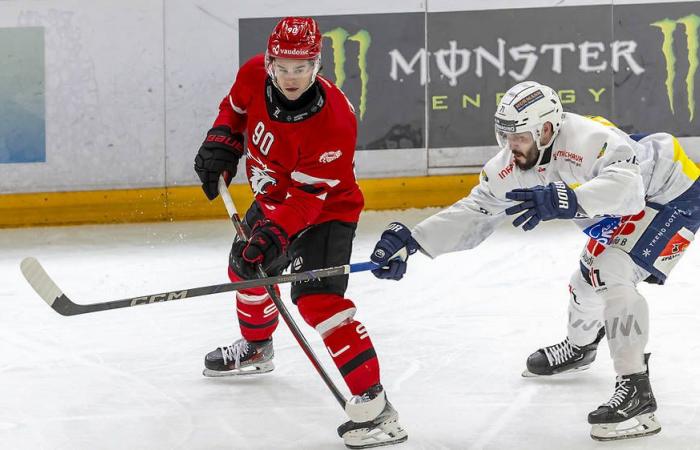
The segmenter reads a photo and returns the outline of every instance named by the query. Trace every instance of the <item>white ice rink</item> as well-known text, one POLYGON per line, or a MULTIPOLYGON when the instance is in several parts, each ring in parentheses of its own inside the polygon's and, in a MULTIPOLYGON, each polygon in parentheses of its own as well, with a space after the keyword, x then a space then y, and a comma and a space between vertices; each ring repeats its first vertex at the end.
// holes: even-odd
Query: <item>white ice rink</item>
MULTIPOLYGON (((21 276, 18 264, 24 256, 36 256, 63 290, 77 302, 94 302, 226 282, 226 266, 233 230, 228 220, 217 221, 0 230, 0 449, 343 449, 335 430, 345 416, 282 322, 275 335, 276 371, 253 378, 206 379, 201 374, 204 355, 218 345, 230 343, 239 336, 231 293, 73 317, 59 316, 34 293, 21 276)), ((652 385, 659 404, 657 416, 663 428, 658 436, 601 444, 590 439, 586 414, 613 394, 614 375, 606 344, 602 345, 592 370, 559 378, 525 379, 519 376, 531 351, 564 339, 569 276, 578 266, 577 258, 585 237, 571 223, 548 223, 527 234, 507 224, 476 250, 444 256, 432 261, 420 254, 411 258, 407 277, 399 282, 377 280, 369 273, 352 274, 347 296, 357 302, 359 318, 369 329, 380 359, 383 382, 410 438, 395 449, 700 449, 700 294, 700 249, 691 247, 665 287, 641 285, 649 301, 652 328, 650 341, 652 385)), ((393 219, 412 225, 435 210, 363 214, 352 261, 365 261, 383 226, 393 219)), ((288 305, 331 375, 347 392, 320 339, 288 305)))

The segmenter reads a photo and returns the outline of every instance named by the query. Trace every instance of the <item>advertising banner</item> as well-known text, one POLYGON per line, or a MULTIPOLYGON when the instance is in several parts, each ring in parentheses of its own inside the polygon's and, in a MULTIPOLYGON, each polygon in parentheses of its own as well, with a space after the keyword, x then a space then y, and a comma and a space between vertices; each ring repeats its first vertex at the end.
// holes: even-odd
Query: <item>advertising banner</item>
MULTIPOLYGON (((627 132, 668 131, 679 137, 700 136, 700 75, 700 1, 657 4, 597 5, 427 13, 427 50, 425 44, 424 13, 323 16, 318 19, 324 33, 324 73, 342 87, 358 110, 360 133, 358 149, 372 149, 428 147, 433 149, 495 146, 492 119, 497 103, 509 87, 526 80, 535 80, 551 86, 558 91, 565 109, 584 115, 602 115, 627 132), (427 112, 429 133, 424 132, 424 108, 427 112)), ((267 36, 278 18, 240 20, 241 62, 264 49, 267 36)))
POLYGON ((611 7, 607 5, 594 6, 432 13, 428 15, 429 46, 431 59, 428 98, 430 137, 429 147, 439 148, 496 145, 493 124, 493 118, 499 98, 512 86, 524 80, 536 80, 557 90, 565 109, 579 113, 611 116, 613 101, 612 72, 617 69, 627 73, 630 66, 638 71, 639 59, 632 42, 618 42, 613 39, 611 24, 611 7))
MULTIPOLYGON (((341 87, 355 108, 358 120, 358 149, 380 149, 425 148, 425 79, 420 78, 421 73, 425 77, 425 58, 405 59, 405 55, 412 54, 425 45, 425 13, 388 13, 384 14, 321 16, 316 17, 323 35, 322 74, 341 87), (407 77, 414 73, 419 76, 407 77)), ((240 47, 239 52, 241 65, 251 57, 265 51, 267 39, 279 18, 251 18, 239 20, 240 47)))
POLYGON ((429 148, 440 148, 495 145, 492 120, 497 102, 507 89, 521 81, 531 79, 549 85, 559 92, 565 110, 587 115, 603 115, 627 132, 667 131, 679 137, 700 136, 700 111, 696 105, 699 97, 698 56, 700 25, 700 2, 682 2, 661 4, 607 5, 434 13, 428 15, 430 78, 427 103, 429 111, 429 148))
POLYGON ((613 19, 615 38, 624 41, 633 42, 637 45, 636 58, 643 73, 626 70, 615 73, 615 104, 614 119, 636 131, 667 131, 679 137, 700 136, 700 79, 698 72, 700 40, 700 2, 615 6, 613 19))
POLYGON ((18 28, 0 28, 0 60, 2 64, 0 71, 0 163, 13 163, 44 162, 46 158, 45 137, 44 70, 44 30, 40 27, 20 27, 18 28))

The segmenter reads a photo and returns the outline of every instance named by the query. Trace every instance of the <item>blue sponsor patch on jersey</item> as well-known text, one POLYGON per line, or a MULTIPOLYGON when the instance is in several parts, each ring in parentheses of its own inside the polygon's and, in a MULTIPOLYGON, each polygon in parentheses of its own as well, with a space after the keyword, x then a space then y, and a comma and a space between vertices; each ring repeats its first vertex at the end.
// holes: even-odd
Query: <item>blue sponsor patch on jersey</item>
POLYGON ((583 230, 584 233, 593 239, 606 246, 610 244, 615 230, 619 225, 621 221, 621 217, 605 217, 605 218, 583 230))

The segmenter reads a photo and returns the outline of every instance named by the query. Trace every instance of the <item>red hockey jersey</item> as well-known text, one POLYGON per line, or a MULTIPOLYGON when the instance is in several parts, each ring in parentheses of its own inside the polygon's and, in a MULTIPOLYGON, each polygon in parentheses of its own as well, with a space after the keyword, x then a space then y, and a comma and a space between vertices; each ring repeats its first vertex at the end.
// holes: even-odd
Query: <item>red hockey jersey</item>
POLYGON ((351 105, 340 89, 320 75, 317 79, 323 93, 319 111, 305 119, 288 123, 272 117, 276 112, 268 110, 266 99, 267 77, 263 54, 252 58, 240 68, 229 94, 220 104, 220 112, 213 126, 226 125, 236 132, 245 132, 247 137, 246 162, 247 177, 256 199, 267 217, 283 228, 290 236, 309 226, 333 220, 356 222, 365 203, 354 174, 354 156, 357 133, 356 119, 351 105))

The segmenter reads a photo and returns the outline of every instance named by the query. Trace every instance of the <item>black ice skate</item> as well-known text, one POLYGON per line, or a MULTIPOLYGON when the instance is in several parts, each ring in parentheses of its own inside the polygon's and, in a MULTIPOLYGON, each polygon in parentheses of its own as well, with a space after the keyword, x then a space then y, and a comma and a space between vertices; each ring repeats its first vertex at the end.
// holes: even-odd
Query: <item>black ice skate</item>
POLYGON ((614 394, 610 400, 588 415, 588 422, 592 425, 591 436, 594 440, 604 441, 625 439, 652 435, 661 431, 661 427, 654 416, 657 406, 650 384, 649 378, 648 361, 650 354, 645 354, 646 371, 639 373, 617 377, 614 394))
POLYGON ((565 373, 572 373, 588 369, 596 356, 597 347, 605 334, 604 328, 601 328, 595 340, 590 344, 580 347, 573 344, 569 341, 568 337, 560 343, 540 349, 529 356, 526 362, 527 369, 522 374, 523 377, 531 377, 555 375, 565 373))
POLYGON ((274 354, 272 338, 264 341, 250 342, 242 338, 228 346, 220 347, 206 355, 205 360, 205 368, 203 372, 203 376, 214 377, 245 375, 264 373, 274 370, 274 365, 272 361, 274 354))
POLYGON ((348 402, 345 409, 351 420, 338 427, 338 435, 343 438, 346 447, 352 449, 363 449, 396 444, 406 441, 408 437, 406 432, 398 422, 398 413, 386 398, 385 393, 381 385, 377 384, 361 395, 352 397, 348 402))

